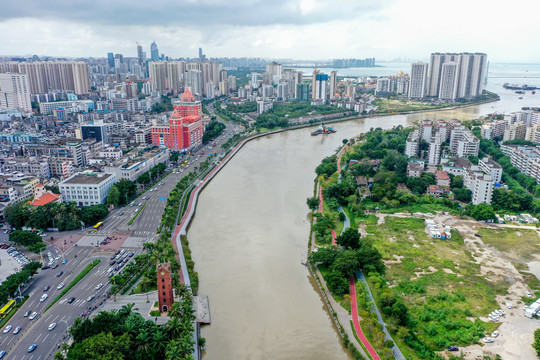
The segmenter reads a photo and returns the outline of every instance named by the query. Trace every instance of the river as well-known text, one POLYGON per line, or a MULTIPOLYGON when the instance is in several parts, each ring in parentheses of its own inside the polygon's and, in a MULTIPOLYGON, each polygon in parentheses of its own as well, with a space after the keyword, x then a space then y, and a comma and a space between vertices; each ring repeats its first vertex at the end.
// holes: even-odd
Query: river
POLYGON ((540 95, 525 94, 521 100, 513 91, 501 89, 502 82, 512 82, 499 77, 488 85, 487 89, 501 94, 501 101, 457 110, 354 120, 331 125, 338 131, 335 135, 311 137, 309 129, 290 131, 265 137, 249 142, 210 183, 200 195, 194 219, 187 233, 200 280, 200 294, 209 295, 212 324, 202 329, 202 336, 207 339, 206 359, 344 359, 348 358, 340 343, 338 336, 305 267, 301 263, 306 260, 309 225, 306 198, 313 195, 314 169, 324 157, 332 154, 341 144, 342 139, 353 137, 374 127, 389 128, 398 125, 407 125, 421 119, 470 119, 496 111, 517 111, 522 106, 540 106, 540 95))

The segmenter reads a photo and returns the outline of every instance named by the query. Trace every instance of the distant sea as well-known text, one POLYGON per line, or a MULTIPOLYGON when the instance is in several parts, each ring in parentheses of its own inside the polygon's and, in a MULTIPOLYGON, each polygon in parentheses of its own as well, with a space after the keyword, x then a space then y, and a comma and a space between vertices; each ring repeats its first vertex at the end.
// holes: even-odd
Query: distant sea
MULTIPOLYGON (((499 63, 490 63, 488 73, 488 83, 485 89, 496 92, 501 89, 504 83, 508 83, 521 85, 525 84, 530 85, 534 85, 540 87, 540 64, 499 63)), ((339 76, 351 77, 366 76, 381 76, 396 75, 400 70, 410 74, 411 63, 380 63, 377 67, 367 68, 320 68, 321 72, 329 74, 331 71, 336 70, 339 76)), ((313 73, 313 67, 302 67, 296 69, 302 71, 307 75, 313 73)))

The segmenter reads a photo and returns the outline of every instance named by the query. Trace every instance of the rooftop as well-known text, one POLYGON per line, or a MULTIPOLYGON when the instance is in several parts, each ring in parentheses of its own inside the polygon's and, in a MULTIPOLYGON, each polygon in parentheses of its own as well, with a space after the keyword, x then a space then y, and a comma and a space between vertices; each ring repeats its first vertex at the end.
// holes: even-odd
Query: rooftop
POLYGON ((94 175, 90 175, 78 174, 62 182, 62 184, 98 184, 104 181, 110 177, 114 175, 110 174, 107 174, 103 173, 105 174, 94 175))

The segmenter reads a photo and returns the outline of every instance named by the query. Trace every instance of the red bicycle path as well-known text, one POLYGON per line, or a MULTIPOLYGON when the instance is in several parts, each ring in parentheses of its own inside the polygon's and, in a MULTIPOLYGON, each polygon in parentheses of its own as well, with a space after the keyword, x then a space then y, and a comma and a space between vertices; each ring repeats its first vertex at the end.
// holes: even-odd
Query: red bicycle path
POLYGON ((380 360, 380 358, 376 352, 363 333, 359 323, 359 319, 358 315, 356 293, 354 275, 349 278, 350 289, 351 303, 351 314, 354 328, 357 334, 357 335, 361 342, 367 350, 371 357, 375 360, 380 360))

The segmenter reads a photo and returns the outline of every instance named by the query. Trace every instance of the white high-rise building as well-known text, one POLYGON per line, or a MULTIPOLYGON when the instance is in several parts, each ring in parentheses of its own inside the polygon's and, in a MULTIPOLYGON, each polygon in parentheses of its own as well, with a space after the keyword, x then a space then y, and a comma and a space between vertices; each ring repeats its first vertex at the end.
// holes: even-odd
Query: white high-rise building
POLYGON ((154 85, 155 90, 160 92, 168 88, 166 79, 167 77, 167 64, 164 62, 149 62, 148 65, 149 73, 149 77, 152 81, 154 85))
POLYGON ((439 93, 439 99, 446 100, 453 100, 457 99, 457 94, 459 78, 459 64, 455 62, 447 62, 442 65, 440 84, 439 93))
MULTIPOLYGON (((203 84, 202 71, 193 69, 191 69, 187 71, 185 83, 186 81, 186 86, 192 87, 191 88, 191 92, 195 95, 201 96, 202 98, 203 92, 203 84)), ((226 93, 226 89, 225 89, 225 95, 226 93)))
POLYGON ((317 100, 318 99, 326 101, 327 97, 326 88, 328 79, 328 75, 324 74, 318 74, 316 75, 315 76, 315 86, 313 90, 313 99, 317 100))
POLYGON ((18 110, 21 111, 31 112, 30 87, 28 80, 28 76, 25 74, 20 74, 6 73, 4 74, 0 74, 0 109, 18 110))
POLYGON ((274 61, 274 62, 271 63, 266 65, 266 71, 269 77, 270 81, 271 81, 275 84, 279 83, 279 79, 280 81, 282 77, 282 65, 274 61))
POLYGON ((411 70, 409 86, 409 98, 422 98, 426 96, 427 79, 428 69, 428 63, 418 62, 411 65, 411 70))
POLYGON ((434 136, 432 136, 429 142, 428 161, 428 165, 433 166, 439 165, 440 161, 442 146, 442 138, 441 134, 437 132, 434 136))
POLYGON ((420 135, 420 134, 419 130, 415 130, 410 133, 409 134, 406 143, 405 154, 409 157, 416 157, 418 154, 420 135))

